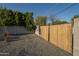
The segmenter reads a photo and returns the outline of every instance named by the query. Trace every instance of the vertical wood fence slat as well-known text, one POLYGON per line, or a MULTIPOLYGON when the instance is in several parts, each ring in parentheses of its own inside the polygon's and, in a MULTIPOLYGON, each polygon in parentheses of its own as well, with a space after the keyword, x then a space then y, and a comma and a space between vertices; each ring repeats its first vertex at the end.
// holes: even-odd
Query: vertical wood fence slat
POLYGON ((48 26, 40 26, 40 32, 41 30, 40 34, 41 32, 41 37, 45 39, 47 42, 48 40, 48 26))
POLYGON ((57 26, 56 25, 52 25, 51 27, 50 25, 50 42, 56 45, 57 47, 58 43, 57 40, 58 42, 57 38, 58 40, 57 33, 57 26))
MULTIPOLYGON (((50 37, 49 35, 50 39, 50 42, 56 46, 70 53, 72 53, 72 28, 71 24, 63 24, 59 25, 51 25, 50 28, 50 37)), ((48 41, 48 26, 40 26, 41 32, 41 37, 42 37, 46 40, 48 41)))

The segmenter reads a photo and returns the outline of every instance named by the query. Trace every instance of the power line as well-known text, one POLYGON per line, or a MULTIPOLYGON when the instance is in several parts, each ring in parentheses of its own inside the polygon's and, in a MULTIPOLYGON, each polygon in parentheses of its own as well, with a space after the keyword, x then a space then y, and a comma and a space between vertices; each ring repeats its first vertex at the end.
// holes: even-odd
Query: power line
POLYGON ((75 3, 73 4, 72 4, 69 6, 65 8, 54 14, 55 16, 64 12, 70 8, 76 5, 75 3))
POLYGON ((50 16, 49 15, 49 19, 51 16, 53 21, 56 17, 57 20, 57 15, 58 15, 66 11, 70 8, 76 5, 75 3, 73 4, 72 4, 68 6, 65 8, 64 8, 56 13, 55 13, 50 16))

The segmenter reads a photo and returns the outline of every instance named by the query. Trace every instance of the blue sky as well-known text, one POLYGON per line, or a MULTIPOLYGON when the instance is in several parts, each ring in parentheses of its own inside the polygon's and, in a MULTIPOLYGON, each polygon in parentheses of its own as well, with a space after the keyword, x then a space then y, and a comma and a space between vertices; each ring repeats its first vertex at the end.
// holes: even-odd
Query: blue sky
MULTIPOLYGON (((49 16, 54 14, 69 6, 72 4, 57 4, 59 3, 56 4, 52 3, 48 4, 42 3, 44 4, 40 3, 39 4, 37 3, 38 4, 28 3, 29 4, 25 3, 26 4, 22 3, 11 3, 7 4, 9 3, 5 4, 7 3, 3 3, 1 4, 0 2, 0 6, 5 7, 10 9, 19 11, 24 13, 25 12, 29 11, 33 12, 34 16, 35 19, 37 16, 48 16, 49 18, 49 16)), ((79 4, 77 4, 75 5, 64 12, 57 15, 58 18, 62 20, 65 20, 70 21, 71 19, 74 15, 78 15, 79 13, 79 4)))

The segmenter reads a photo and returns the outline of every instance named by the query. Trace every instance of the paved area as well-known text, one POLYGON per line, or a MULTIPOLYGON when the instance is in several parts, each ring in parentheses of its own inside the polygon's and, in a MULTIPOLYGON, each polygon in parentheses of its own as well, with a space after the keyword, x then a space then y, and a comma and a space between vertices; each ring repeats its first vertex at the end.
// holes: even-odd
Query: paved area
POLYGON ((13 36, 8 39, 12 40, 9 42, 4 41, 0 41, 0 55, 5 56, 65 56, 63 55, 67 56, 65 55, 70 56, 71 54, 59 48, 48 42, 34 34, 27 34, 25 35, 19 35, 13 36))

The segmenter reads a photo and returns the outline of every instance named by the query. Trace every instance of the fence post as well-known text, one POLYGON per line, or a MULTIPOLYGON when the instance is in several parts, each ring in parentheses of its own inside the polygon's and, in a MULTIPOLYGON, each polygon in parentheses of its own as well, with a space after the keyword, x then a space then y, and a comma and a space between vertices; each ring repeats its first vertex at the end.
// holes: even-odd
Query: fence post
POLYGON ((48 41, 50 41, 50 25, 48 25, 48 41))

